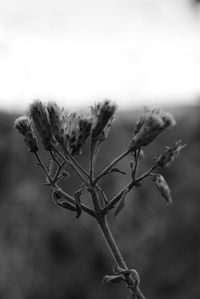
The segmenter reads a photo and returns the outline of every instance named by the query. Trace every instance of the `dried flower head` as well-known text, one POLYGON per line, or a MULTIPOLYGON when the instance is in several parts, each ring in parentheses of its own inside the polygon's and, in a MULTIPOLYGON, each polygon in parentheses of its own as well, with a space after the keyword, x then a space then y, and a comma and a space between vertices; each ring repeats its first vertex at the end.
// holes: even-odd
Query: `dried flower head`
POLYGON ((48 116, 49 114, 49 120, 51 128, 52 133, 55 139, 58 143, 62 143, 63 141, 64 128, 66 120, 65 118, 65 114, 64 110, 59 108, 59 107, 56 103, 50 102, 49 102, 47 106, 48 116))
POLYGON ((159 174, 155 174, 153 177, 153 181, 155 185, 158 189, 159 190, 161 195, 163 196, 167 203, 168 204, 172 204, 172 201, 171 192, 167 183, 163 176, 159 174))
POLYGON ((76 113, 71 113, 66 115, 65 119, 64 136, 64 140, 63 145, 72 155, 76 155, 80 153, 81 153, 82 148, 90 134, 91 130, 92 122, 91 124, 91 119, 81 115, 79 115, 76 113))
POLYGON ((141 147, 141 146, 145 146, 152 142, 155 138, 156 138, 165 130, 174 126, 176 122, 171 114, 167 112, 165 112, 159 109, 152 109, 154 110, 145 109, 144 114, 141 116, 136 124, 134 135, 129 149, 134 150, 141 147))
POLYGON ((156 162, 157 166, 164 167, 168 167, 179 154, 180 152, 186 145, 182 145, 181 140, 178 140, 173 146, 169 147, 167 146, 164 153, 158 157, 157 161, 156 162))
POLYGON ((41 101, 37 100, 33 102, 33 103, 30 107, 30 115, 34 122, 36 128, 38 132, 42 139, 43 144, 45 148, 47 151, 51 150, 52 133, 49 120, 48 112, 46 107, 41 101))
POLYGON ((112 104, 111 104, 109 100, 105 100, 103 103, 99 103, 97 104, 93 107, 91 107, 91 112, 93 121, 92 128, 92 138, 95 139, 99 138, 102 139, 106 138, 108 134, 110 126, 111 126, 111 122, 113 119, 114 114, 116 111, 116 105, 112 104), (103 134, 102 135, 102 136, 99 135, 103 134))
POLYGON ((25 137, 24 139, 30 152, 32 152, 36 153, 38 150, 38 145, 37 140, 34 134, 30 118, 27 116, 22 116, 18 118, 15 121, 14 125, 16 129, 17 129, 19 133, 25 137))

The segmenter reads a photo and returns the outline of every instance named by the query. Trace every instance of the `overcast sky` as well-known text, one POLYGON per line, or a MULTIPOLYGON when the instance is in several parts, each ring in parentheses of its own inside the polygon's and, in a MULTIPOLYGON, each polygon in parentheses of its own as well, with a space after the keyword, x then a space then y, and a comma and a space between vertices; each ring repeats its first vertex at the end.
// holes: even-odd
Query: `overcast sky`
POLYGON ((26 109, 28 105, 33 99, 38 98, 45 100, 55 100, 66 106, 73 106, 88 105, 95 101, 105 98, 110 98, 116 101, 125 108, 132 104, 140 105, 146 103, 158 104, 162 101, 185 103, 193 102, 200 94, 200 12, 192 6, 190 0, 33 0, 0 0, 0 108, 11 109, 26 109))

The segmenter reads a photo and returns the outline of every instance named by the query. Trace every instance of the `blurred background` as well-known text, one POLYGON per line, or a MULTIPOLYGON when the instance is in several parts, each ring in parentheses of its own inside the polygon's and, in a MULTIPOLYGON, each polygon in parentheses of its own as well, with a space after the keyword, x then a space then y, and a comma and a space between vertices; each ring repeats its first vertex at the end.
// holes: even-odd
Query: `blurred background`
MULTIPOLYGON (((101 170, 105 165, 124 150, 130 142, 136 120, 143 111, 143 106, 160 106, 171 112, 177 120, 177 125, 171 130, 161 136, 145 150, 146 158, 139 164, 141 173, 150 167, 154 158, 164 151, 166 145, 171 145, 180 138, 187 146, 169 168, 161 171, 171 188, 174 204, 168 207, 163 199, 150 181, 146 180, 142 186, 129 194, 126 207, 116 219, 110 216, 111 228, 118 244, 129 266, 137 269, 141 277, 141 288, 148 299, 173 299, 200 298, 200 220, 199 185, 200 161, 200 99, 200 1, 196 0, 66 0, 37 0, 33 1, 17 0, 1 0, 0 5, 0 205, 0 299, 44 299, 48 298, 63 299, 85 298, 90 299, 114 298, 118 299, 125 298, 126 290, 123 285, 100 285, 104 274, 111 274, 114 262, 98 229, 91 218, 83 214, 78 221, 73 214, 55 205, 51 199, 50 190, 43 186, 44 176, 35 164, 35 159, 27 150, 23 140, 13 128, 13 121, 20 115, 25 113, 33 99, 39 98, 44 101, 53 100, 67 109, 85 109, 98 100, 109 98, 116 102, 119 107, 109 138, 102 147, 97 164, 97 171, 101 170)), ((102 186, 110 199, 129 181, 129 164, 131 157, 127 157, 120 164, 120 168, 127 172, 126 176, 117 174, 105 179, 102 186)), ((63 185, 71 195, 81 182, 74 175, 63 185)), ((88 149, 87 144, 78 161, 87 168, 88 149)), ((49 157, 42 151, 43 160, 47 162, 49 157)), ((88 199, 85 195, 83 200, 89 204, 88 199)))

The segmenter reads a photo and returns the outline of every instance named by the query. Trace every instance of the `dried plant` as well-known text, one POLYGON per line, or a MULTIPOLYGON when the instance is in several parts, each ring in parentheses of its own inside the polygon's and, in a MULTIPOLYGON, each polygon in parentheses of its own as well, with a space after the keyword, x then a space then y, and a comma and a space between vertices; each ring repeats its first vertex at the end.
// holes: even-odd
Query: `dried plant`
POLYGON ((144 158, 144 148, 152 142, 164 131, 171 128, 175 125, 175 121, 172 115, 159 109, 146 109, 135 125, 135 129, 131 140, 123 153, 116 158, 99 173, 95 176, 95 164, 100 146, 108 136, 111 125, 116 109, 116 105, 107 100, 91 107, 91 112, 89 117, 75 113, 68 113, 61 109, 54 103, 43 104, 40 100, 36 100, 30 107, 28 115, 20 117, 15 121, 15 127, 24 137, 25 142, 30 152, 34 153, 38 164, 44 172, 46 179, 45 185, 51 187, 52 191, 52 197, 55 203, 63 208, 75 213, 78 219, 81 215, 82 211, 95 219, 101 230, 116 264, 113 268, 113 273, 104 277, 103 282, 119 283, 124 282, 130 291, 129 298, 145 298, 139 286, 140 282, 139 275, 135 269, 129 269, 124 260, 110 230, 107 220, 107 214, 114 210, 114 216, 118 215, 125 206, 127 194, 135 187, 141 186, 143 180, 149 177, 167 203, 171 205, 172 199, 170 189, 162 174, 153 172, 160 167, 168 167, 174 159, 185 146, 179 141, 170 147, 166 147, 165 152, 155 159, 152 167, 140 176, 137 176, 138 161, 144 158), (131 180, 119 193, 109 200, 104 191, 100 187, 100 182, 104 177, 118 172, 123 174, 125 173, 115 166, 121 160, 129 154, 134 158, 130 165, 131 180), (82 184, 78 190, 72 195, 63 191, 59 184, 60 180, 68 178, 69 174, 66 169, 68 167, 72 168, 75 173, 81 178, 82 184), (81 152, 83 147, 88 139, 90 143, 90 151, 87 171, 80 165, 76 158, 81 152), (39 155, 39 146, 34 130, 35 128, 42 141, 42 143, 50 158, 48 167, 42 160, 39 155), (86 189, 91 200, 91 207, 83 203, 81 199, 83 188, 86 189), (101 197, 104 199, 102 203, 101 197))

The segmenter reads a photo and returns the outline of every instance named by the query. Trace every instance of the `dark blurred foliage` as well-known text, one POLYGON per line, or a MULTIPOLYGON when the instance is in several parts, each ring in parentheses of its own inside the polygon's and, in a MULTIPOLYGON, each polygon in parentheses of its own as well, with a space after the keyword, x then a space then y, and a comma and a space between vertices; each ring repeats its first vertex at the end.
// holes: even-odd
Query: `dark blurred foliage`
MULTIPOLYGON (((105 274, 111 274, 114 262, 94 221, 84 214, 77 222, 74 214, 62 209, 54 204, 51 199, 50 190, 43 186, 44 178, 40 170, 35 164, 35 159, 27 150, 22 138, 13 128, 13 122, 16 116, 0 113, 0 255, 0 298, 7 299, 76 299, 125 298, 127 290, 123 286, 101 285, 101 280, 105 274)), ((140 172, 150 167, 154 157, 159 155, 164 149, 166 145, 171 145, 180 138, 188 145, 170 168, 161 171, 170 185, 174 201, 173 205, 168 208, 149 179, 141 187, 129 194, 126 207, 117 218, 110 217, 111 227, 117 242, 129 266, 137 269, 141 276, 141 288, 148 299, 177 299, 200 298, 200 235, 199 231, 200 223, 200 204, 199 200, 200 190, 199 178, 200 170, 200 107, 177 108, 172 111, 177 120, 177 126, 161 136, 145 150, 146 158, 140 164, 140 172)), ((137 113, 125 112, 117 115, 110 136, 101 149, 101 155, 97 161, 97 171, 124 150, 129 143, 137 113)), ((117 193, 121 186, 128 182, 128 175, 114 174, 106 178, 102 185, 109 197, 117 193)), ((63 185, 70 193, 74 192, 80 183, 74 176, 63 185)), ((128 173, 130 156, 120 163, 120 168, 128 173)), ((87 146, 79 161, 87 167, 87 146)), ((87 204, 89 199, 83 198, 87 204)))
POLYGON ((200 4, 200 0, 193 0, 191 1, 195 4, 200 4))

